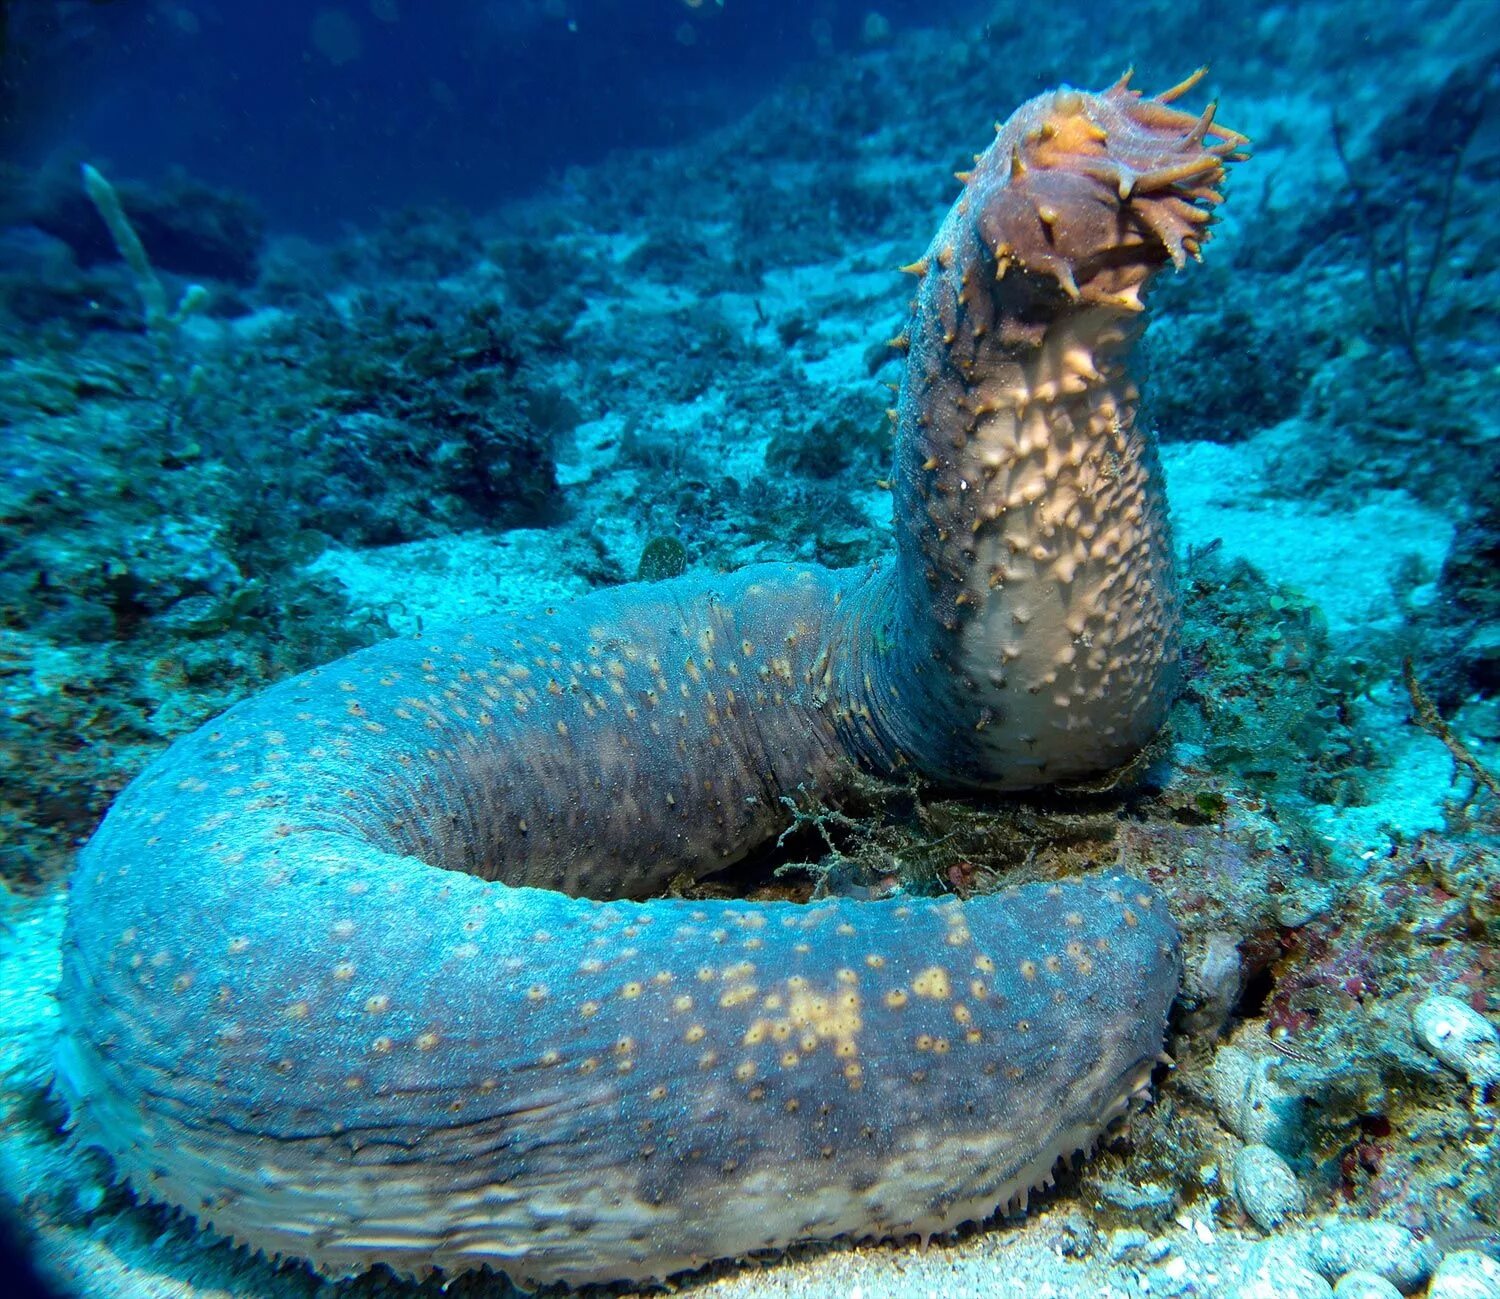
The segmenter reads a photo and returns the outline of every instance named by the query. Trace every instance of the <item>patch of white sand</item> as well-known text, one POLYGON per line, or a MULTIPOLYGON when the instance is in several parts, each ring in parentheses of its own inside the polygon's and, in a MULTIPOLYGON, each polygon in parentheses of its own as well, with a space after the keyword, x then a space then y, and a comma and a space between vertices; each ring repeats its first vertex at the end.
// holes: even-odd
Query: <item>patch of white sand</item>
POLYGON ((529 605, 570 600, 590 590, 590 582, 574 570, 578 557, 576 539, 546 529, 521 529, 493 535, 467 534, 360 550, 329 548, 307 567, 310 573, 331 576, 344 586, 354 607, 383 613, 397 633, 410 634, 432 627, 529 605))
POLYGON ((1428 577, 1436 574, 1451 543, 1454 527, 1451 517, 1398 490, 1373 490, 1347 509, 1334 510, 1310 502, 1263 495, 1260 482, 1269 451, 1285 434, 1275 430, 1234 446, 1198 442, 1164 447, 1168 491, 1179 545, 1185 549, 1219 541, 1226 555, 1245 558, 1273 581, 1293 587, 1320 606, 1334 635, 1353 630, 1395 631, 1403 622, 1394 591, 1399 577, 1414 556, 1428 577))

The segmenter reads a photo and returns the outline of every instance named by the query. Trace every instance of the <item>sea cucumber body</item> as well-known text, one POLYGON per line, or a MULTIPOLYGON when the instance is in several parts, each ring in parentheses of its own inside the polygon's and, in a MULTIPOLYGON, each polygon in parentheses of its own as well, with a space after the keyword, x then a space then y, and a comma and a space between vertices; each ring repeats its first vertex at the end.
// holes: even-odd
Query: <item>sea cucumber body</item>
POLYGON ((251 699, 172 749, 123 796, 87 849, 71 903, 59 1080, 84 1138, 108 1148, 132 1183, 261 1248, 348 1272, 381 1260, 403 1271, 493 1264, 524 1280, 660 1276, 722 1256, 818 1236, 927 1234, 983 1214, 1040 1181, 1057 1157, 1085 1145, 1146 1080, 1177 979, 1175 933, 1158 899, 1132 880, 1036 886, 982 899, 778 904, 588 901, 553 889, 642 894, 679 870, 710 870, 765 824, 785 823, 778 796, 843 764, 828 727, 808 720, 832 709, 821 628, 856 579, 781 566, 591 598, 555 611, 481 621, 452 636, 389 642, 251 699), (781 623, 742 636, 760 590, 775 590, 781 623), (525 887, 486 880, 509 847, 525 887), (772 761, 741 763, 748 736, 772 761))
POLYGON ((57 1081, 79 1140, 106 1150, 133 1187, 253 1246, 343 1274, 382 1263, 407 1273, 492 1265, 523 1281, 642 1279, 794 1240, 930 1234, 1023 1197, 1127 1108, 1147 1082, 1179 978, 1176 930, 1155 892, 1123 876, 1028 886, 972 900, 823 901, 805 906, 638 900, 735 862, 790 823, 786 804, 832 799, 856 770, 974 789, 1040 785, 1118 763, 1151 736, 1171 696, 1177 607, 1160 488, 1125 366, 1141 290, 1161 266, 1197 254, 1236 136, 1121 84, 1097 97, 1061 90, 1022 107, 982 156, 916 273, 920 276, 897 419, 895 556, 869 571, 776 565, 634 587, 378 646, 273 688, 177 743, 123 793, 80 858, 65 937, 57 1081))

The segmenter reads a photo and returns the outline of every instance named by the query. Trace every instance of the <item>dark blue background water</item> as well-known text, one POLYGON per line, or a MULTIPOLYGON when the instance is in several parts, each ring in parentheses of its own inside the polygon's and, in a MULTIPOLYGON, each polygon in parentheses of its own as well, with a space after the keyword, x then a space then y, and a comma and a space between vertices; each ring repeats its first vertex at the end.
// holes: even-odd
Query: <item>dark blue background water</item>
MULTIPOLYGON (((694 8, 683 0, 342 0, 242 0, 203 5, 164 0, 21 0, 8 6, 4 115, 8 154, 34 164, 60 152, 106 164, 114 173, 151 179, 171 164, 204 181, 251 193, 275 223, 315 230, 366 218, 372 210, 435 200, 480 205, 619 147, 675 140, 731 115, 790 65, 862 41, 871 5, 854 0, 709 0, 694 8)), ((968 2, 883 0, 878 11, 891 28, 964 12, 968 2)))

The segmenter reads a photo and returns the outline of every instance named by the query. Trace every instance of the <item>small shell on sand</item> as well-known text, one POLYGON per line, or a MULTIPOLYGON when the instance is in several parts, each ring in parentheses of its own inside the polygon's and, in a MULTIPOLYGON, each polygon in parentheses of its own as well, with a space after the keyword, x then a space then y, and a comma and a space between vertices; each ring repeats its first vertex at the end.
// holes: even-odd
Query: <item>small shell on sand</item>
POLYGON ((1292 1170, 1283 1158, 1272 1149, 1262 1144, 1250 1144, 1241 1149, 1234 1158, 1232 1169, 1232 1183, 1237 1199, 1247 1215, 1261 1228, 1268 1231, 1280 1224, 1288 1215, 1300 1213, 1305 1206, 1305 1196, 1292 1170))
POLYGON ((1428 1293, 1428 1299, 1500 1299, 1500 1262, 1476 1250, 1460 1250, 1445 1256, 1434 1275, 1428 1293))
POLYGON ((1413 1012, 1413 1028, 1418 1043, 1439 1061, 1463 1075, 1473 1086, 1485 1086, 1500 1080, 1500 1035, 1489 1021, 1465 1003, 1452 997, 1438 994, 1427 997, 1413 1012))

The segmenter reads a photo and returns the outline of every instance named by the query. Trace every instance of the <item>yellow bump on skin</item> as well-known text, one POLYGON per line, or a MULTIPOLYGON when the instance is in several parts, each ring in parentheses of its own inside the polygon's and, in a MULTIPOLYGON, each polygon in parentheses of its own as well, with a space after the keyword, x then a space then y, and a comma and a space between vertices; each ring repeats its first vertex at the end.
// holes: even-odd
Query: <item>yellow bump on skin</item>
POLYGON ((845 985, 852 985, 857 983, 858 977, 854 970, 845 967, 838 970, 835 977, 838 982, 845 985))
POLYGON ((633 1038, 627 1035, 617 1039, 614 1049, 617 1054, 629 1054, 635 1048, 635 1042, 633 1038))
POLYGON ((547 993, 545 987, 539 984, 533 984, 528 989, 526 995, 528 999, 533 1002, 539 1002, 545 999, 547 993))
POLYGON ((884 1000, 886 1006, 893 1009, 900 1009, 908 1003, 908 995, 904 989, 894 989, 886 993, 884 1000))
POLYGON ((866 955, 865 962, 870 968, 875 969, 882 968, 885 964, 885 958, 877 954, 866 955))
POLYGON ((698 1060, 698 1067, 701 1069, 708 1069, 713 1067, 718 1061, 718 1052, 710 1050, 701 1054, 698 1060))
POLYGON ((600 1009, 600 1004, 596 1001, 590 1000, 582 1003, 579 1008, 580 1015, 585 1019, 590 1018, 597 1014, 600 1009))
MULTIPOLYGON (((560 1062, 561 1058, 560 1052, 554 1049, 550 1049, 543 1053, 540 1059, 541 1064, 548 1066, 556 1065, 560 1062)), ((492 1082, 490 1088, 486 1088, 481 1084, 482 1090, 492 1090, 494 1085, 492 1082)))
MULTIPOLYGON (((248 938, 236 936, 230 939, 227 945, 228 952, 235 955, 242 954, 248 949, 250 944, 248 938)), ((128 938, 122 935, 121 943, 127 945, 134 940, 135 934, 134 930, 127 930, 128 938)))
POLYGON ((767 1025, 765 1020, 756 1020, 745 1033, 742 1039, 744 1045, 756 1045, 763 1041, 767 1032, 767 1025))
POLYGON ((382 1013, 390 1008, 390 997, 384 994, 375 994, 366 999, 364 1006, 366 1011, 373 1014, 382 1013))
POLYGON ((735 1067, 734 1073, 736 1078, 743 1082, 749 1082, 754 1076, 756 1069, 755 1065, 753 1061, 744 1061, 735 1067))
POLYGON ((394 1043, 392 1038, 382 1035, 374 1039, 371 1044, 371 1053, 378 1055, 388 1054, 393 1049, 394 1043))
POLYGON ((693 1000, 691 996, 684 994, 676 997, 672 1003, 673 1009, 679 1012, 685 1012, 691 1010, 693 1005, 693 1000))
POLYGON ((996 965, 992 958, 986 955, 980 955, 975 958, 974 963, 975 968, 985 973, 993 973, 996 969, 996 965))
POLYGON ((857 932, 854 926, 846 922, 842 922, 836 927, 836 932, 842 936, 852 936, 857 932))
POLYGON ((754 984, 745 984, 734 988, 723 994, 719 1001, 720 1006, 727 1009, 747 1003, 756 997, 758 990, 754 984))
POLYGON ((945 999, 951 994, 951 985, 947 971, 941 967, 931 966, 924 970, 913 980, 912 989, 916 996, 933 999, 945 999))
POLYGON ((600 1061, 595 1057, 588 1057, 581 1061, 579 1065, 579 1072, 586 1074, 591 1073, 598 1069, 600 1061))
POLYGON ((668 1088, 664 1085, 656 1085, 648 1094, 649 1099, 656 1101, 660 1101, 665 1099, 668 1093, 668 1088))
POLYGON ((1028 959, 1020 961, 1018 968, 1022 978, 1029 982, 1035 981, 1037 974, 1037 967, 1035 961, 1028 959))
POLYGON ((1133 911, 1126 907, 1123 912, 1123 919, 1126 926, 1132 928, 1138 926, 1138 918, 1133 911))
POLYGON ((416 1038, 416 1045, 418 1050, 425 1052, 435 1049, 440 1040, 439 1034, 430 1030, 424 1032, 416 1038))
POLYGON ((981 980, 976 978, 970 981, 970 991, 972 996, 977 1000, 985 1000, 988 995, 987 985, 981 980))
POLYGON ((917 1036, 914 1043, 916 1051, 927 1051, 932 1049, 933 1043, 933 1038, 928 1034, 923 1033, 917 1036))
POLYGON ((948 1052, 951 1044, 946 1037, 934 1037, 932 1044, 932 1049, 935 1054, 944 1054, 948 1052))
POLYGON ((625 984, 621 990, 621 994, 626 1000, 638 998, 641 994, 643 990, 643 985, 638 981, 632 981, 625 984))
POLYGON ((712 982, 716 977, 715 971, 710 967, 704 966, 699 968, 696 974, 698 981, 703 982, 712 982))
POLYGON ((670 972, 664 970, 656 973, 653 977, 652 982, 663 987, 672 981, 672 976, 670 972))
POLYGON ((684 1040, 690 1044, 695 1044, 705 1038, 706 1032, 705 1028, 701 1025, 693 1025, 688 1028, 684 1035, 684 1040))
POLYGON ((311 1009, 309 1003, 304 1000, 300 1000, 287 1006, 284 1013, 287 1018, 296 1021, 305 1020, 310 1017, 311 1009))

